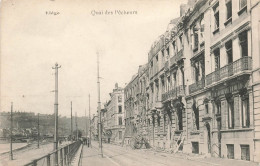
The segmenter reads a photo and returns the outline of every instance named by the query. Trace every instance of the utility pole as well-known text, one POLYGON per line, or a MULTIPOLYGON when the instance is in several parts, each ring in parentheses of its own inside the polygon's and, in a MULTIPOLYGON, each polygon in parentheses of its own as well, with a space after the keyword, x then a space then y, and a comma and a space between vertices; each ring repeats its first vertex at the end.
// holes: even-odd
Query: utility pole
POLYGON ((90 147, 92 147, 91 142, 91 120, 90 107, 90 93, 89 96, 89 124, 90 128, 89 137, 89 143, 90 147))
POLYGON ((97 76, 98 92, 98 112, 99 120, 98 124, 99 132, 99 141, 100 153, 101 157, 103 157, 102 142, 102 138, 101 123, 101 109, 100 94, 100 82, 99 78, 100 80, 99 71, 99 54, 97 51, 97 76))
POLYGON ((40 135, 39 124, 39 112, 38 115, 38 131, 37 140, 38 140, 37 144, 37 148, 39 148, 39 139, 40 135))
POLYGON ((54 165, 58 165, 58 151, 57 153, 58 147, 58 68, 62 67, 57 64, 59 63, 56 63, 54 68, 53 66, 52 69, 55 69, 55 100, 54 107, 55 121, 55 125, 54 142, 54 151, 56 151, 54 157, 54 165))
POLYGON ((71 140, 73 136, 73 120, 72 107, 72 100, 71 103, 71 140))
POLYGON ((10 150, 9 159, 12 160, 13 160, 12 144, 12 137, 13 123, 13 102, 11 102, 11 115, 10 113, 11 118, 10 131, 10 150))
POLYGON ((87 122, 86 109, 85 110, 85 115, 86 127, 85 131, 86 135, 86 139, 87 137, 87 122))
POLYGON ((78 130, 77 117, 77 112, 75 112, 75 116, 76 120, 75 119, 76 127, 76 141, 78 141, 78 130))

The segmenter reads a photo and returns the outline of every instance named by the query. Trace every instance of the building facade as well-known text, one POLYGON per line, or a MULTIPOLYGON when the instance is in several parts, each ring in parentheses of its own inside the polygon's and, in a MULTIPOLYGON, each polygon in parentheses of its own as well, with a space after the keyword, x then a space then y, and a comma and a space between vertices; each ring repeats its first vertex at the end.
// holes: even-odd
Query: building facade
POLYGON ((143 122, 151 146, 175 152, 180 151, 187 153, 196 153, 210 156, 244 160, 259 161, 260 143, 260 120, 259 97, 260 93, 259 46, 259 0, 200 0, 195 3, 190 2, 186 5, 182 6, 180 18, 173 19, 168 26, 166 32, 155 41, 148 54, 147 75, 145 93, 146 99, 145 116, 133 116, 141 102, 137 95, 140 91, 140 81, 138 73, 125 88, 126 106, 126 113, 130 112, 126 117, 126 127, 128 117, 130 122, 143 122))
POLYGON ((127 145, 131 144, 131 140, 136 137, 141 136, 147 139, 149 139, 149 129, 147 123, 148 116, 147 114, 148 104, 147 83, 149 82, 148 77, 148 68, 147 64, 143 65, 139 65, 138 73, 132 77, 132 80, 128 83, 124 89, 125 103, 125 121, 126 129, 123 141, 124 144, 127 145))
POLYGON ((105 105, 105 111, 103 123, 103 130, 105 137, 106 141, 109 143, 121 144, 122 142, 125 129, 124 118, 125 111, 124 108, 124 89, 117 86, 119 85, 116 82, 115 88, 110 94, 110 99, 105 105))

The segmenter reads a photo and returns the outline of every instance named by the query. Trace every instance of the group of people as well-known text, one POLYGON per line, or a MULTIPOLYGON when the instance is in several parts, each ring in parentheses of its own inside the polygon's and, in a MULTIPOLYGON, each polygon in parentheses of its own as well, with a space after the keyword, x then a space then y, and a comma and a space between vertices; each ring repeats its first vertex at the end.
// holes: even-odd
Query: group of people
POLYGON ((83 145, 87 145, 89 148, 90 144, 90 139, 88 138, 82 138, 82 141, 83 145))

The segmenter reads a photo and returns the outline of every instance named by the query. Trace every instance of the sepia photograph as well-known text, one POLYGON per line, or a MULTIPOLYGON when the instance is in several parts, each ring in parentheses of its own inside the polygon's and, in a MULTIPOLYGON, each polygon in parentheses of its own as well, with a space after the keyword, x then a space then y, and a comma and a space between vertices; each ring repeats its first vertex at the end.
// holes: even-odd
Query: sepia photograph
POLYGON ((0 0, 0 166, 207 166, 260 166, 260 0, 53 0, 0 0))

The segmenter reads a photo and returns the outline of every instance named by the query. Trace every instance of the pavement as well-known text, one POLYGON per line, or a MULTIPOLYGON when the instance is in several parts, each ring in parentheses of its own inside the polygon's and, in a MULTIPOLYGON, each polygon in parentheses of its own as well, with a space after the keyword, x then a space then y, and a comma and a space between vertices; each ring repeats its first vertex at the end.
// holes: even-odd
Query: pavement
MULTIPOLYGON (((9 153, 10 149, 10 144, 9 143, 7 144, 0 144, 0 155, 5 153, 9 153)), ((12 147, 14 151, 15 150, 16 150, 27 147, 29 145, 26 143, 13 143, 12 147)))
POLYGON ((176 166, 180 165, 181 166, 185 165, 198 166, 220 166, 224 165, 228 166, 232 165, 241 166, 247 165, 248 166, 256 166, 259 164, 254 162, 246 161, 236 160, 216 158, 210 157, 206 158, 199 156, 191 156, 184 154, 172 154, 152 151, 152 150, 143 149, 139 150, 134 150, 128 147, 123 147, 116 145, 107 144, 103 144, 103 157, 101 157, 98 146, 97 142, 92 141, 92 148, 88 148, 85 144, 83 147, 82 161, 80 165, 85 166, 85 165, 108 166, 147 166, 145 165, 152 166, 163 166, 167 165, 172 166, 172 165, 176 166))

